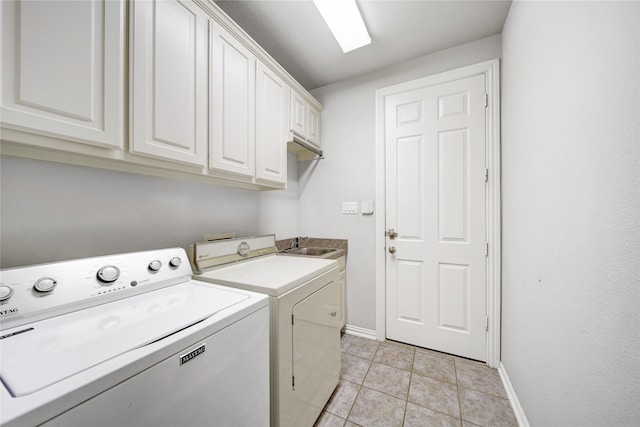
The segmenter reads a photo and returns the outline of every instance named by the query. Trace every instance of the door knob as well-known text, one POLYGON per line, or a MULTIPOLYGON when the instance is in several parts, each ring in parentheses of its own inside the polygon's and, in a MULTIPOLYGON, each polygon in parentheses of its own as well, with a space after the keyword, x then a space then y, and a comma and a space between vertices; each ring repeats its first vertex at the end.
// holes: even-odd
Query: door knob
POLYGON ((388 236, 389 236, 389 238, 393 240, 394 239, 398 236, 398 233, 392 228, 389 229, 389 230, 384 233, 388 236))
POLYGON ((388 248, 389 253, 393 254, 396 253, 396 248, 393 246, 392 246, 388 248))

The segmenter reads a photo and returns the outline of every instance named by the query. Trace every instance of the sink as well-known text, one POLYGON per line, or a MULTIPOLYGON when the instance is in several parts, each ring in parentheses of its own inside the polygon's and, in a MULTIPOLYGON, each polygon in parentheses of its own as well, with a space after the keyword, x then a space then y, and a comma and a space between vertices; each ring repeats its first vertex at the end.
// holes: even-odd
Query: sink
POLYGON ((300 248, 285 250, 286 253, 293 254, 305 255, 310 256, 322 256, 332 252, 336 251, 336 249, 330 248, 305 247, 304 247, 298 247, 300 248))

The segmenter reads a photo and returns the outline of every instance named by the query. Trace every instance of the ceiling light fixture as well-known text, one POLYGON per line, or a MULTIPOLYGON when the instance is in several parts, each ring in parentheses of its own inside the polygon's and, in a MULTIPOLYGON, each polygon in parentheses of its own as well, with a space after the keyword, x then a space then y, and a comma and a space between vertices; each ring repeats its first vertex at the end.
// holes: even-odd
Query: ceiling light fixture
POLYGON ((368 33, 361 15, 354 0, 312 0, 342 49, 344 53, 351 51, 371 43, 371 39, 368 33))

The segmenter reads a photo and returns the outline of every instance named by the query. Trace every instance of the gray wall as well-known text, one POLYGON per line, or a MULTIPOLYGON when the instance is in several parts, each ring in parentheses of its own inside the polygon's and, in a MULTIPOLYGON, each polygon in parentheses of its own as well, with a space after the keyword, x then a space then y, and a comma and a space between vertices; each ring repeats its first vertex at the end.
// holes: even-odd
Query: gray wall
POLYGON ((496 35, 449 49, 367 75, 317 89, 312 92, 324 106, 321 129, 323 149, 327 158, 317 163, 299 167, 299 226, 302 233, 320 237, 345 238, 349 240, 349 251, 347 265, 347 324, 375 331, 375 215, 384 215, 384 206, 376 206, 374 216, 354 215, 341 215, 342 201, 375 200, 375 94, 377 89, 500 57, 500 36, 496 35))
POLYGON ((518 2, 513 3, 503 31, 502 116, 503 284, 502 361, 532 426, 638 426, 640 422, 640 222, 639 51, 639 2, 518 2))
MULTIPOLYGON (((206 233, 235 231, 240 235, 274 233, 280 239, 302 234, 306 236, 349 239, 349 254, 347 274, 347 321, 350 325, 375 330, 374 216, 341 215, 341 201, 375 200, 375 91, 380 88, 494 58, 500 57, 500 36, 496 35, 337 84, 317 89, 314 93, 324 105, 321 133, 326 160, 297 163, 293 155, 289 156, 287 191, 259 192, 227 188, 213 185, 1 156, 0 262, 3 268, 82 257, 173 246, 187 247, 206 233)), ((380 206, 376 206, 376 215, 380 213, 380 206)))
POLYGON ((288 190, 263 192, 235 189, 204 183, 124 173, 6 156, 2 156, 0 163, 0 256, 2 268, 76 258, 175 246, 185 247, 202 239, 202 234, 235 231, 239 236, 277 232, 283 238, 297 234, 297 164, 293 156, 289 156, 288 190))

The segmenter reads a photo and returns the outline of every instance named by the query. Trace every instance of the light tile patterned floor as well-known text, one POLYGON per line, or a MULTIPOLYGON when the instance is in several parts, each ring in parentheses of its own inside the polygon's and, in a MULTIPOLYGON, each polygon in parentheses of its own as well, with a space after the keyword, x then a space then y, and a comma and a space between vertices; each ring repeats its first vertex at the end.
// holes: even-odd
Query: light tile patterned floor
POLYGON ((345 334, 342 339, 342 371, 339 385, 316 423, 316 427, 399 427, 403 426, 412 427, 450 426, 463 427, 517 427, 517 421, 506 395, 497 371, 481 363, 391 341, 382 343, 345 334))

